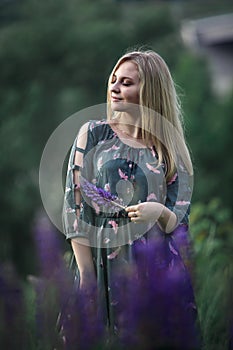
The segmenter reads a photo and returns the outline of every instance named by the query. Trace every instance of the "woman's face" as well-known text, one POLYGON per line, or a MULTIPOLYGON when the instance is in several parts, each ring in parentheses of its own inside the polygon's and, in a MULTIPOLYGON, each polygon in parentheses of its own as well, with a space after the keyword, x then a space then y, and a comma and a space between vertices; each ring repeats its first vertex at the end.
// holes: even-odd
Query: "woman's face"
POLYGON ((113 111, 123 111, 128 109, 127 104, 139 104, 139 96, 140 84, 139 73, 136 64, 131 61, 125 61, 116 70, 113 75, 112 81, 109 86, 109 90, 111 98, 111 107, 113 111))

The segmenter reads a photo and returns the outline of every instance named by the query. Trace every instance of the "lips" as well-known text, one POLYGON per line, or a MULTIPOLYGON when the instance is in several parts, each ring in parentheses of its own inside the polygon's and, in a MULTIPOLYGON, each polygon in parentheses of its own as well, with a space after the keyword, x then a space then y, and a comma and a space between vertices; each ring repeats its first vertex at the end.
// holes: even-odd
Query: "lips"
POLYGON ((111 101, 114 102, 118 102, 122 100, 121 98, 113 96, 111 96, 111 101))

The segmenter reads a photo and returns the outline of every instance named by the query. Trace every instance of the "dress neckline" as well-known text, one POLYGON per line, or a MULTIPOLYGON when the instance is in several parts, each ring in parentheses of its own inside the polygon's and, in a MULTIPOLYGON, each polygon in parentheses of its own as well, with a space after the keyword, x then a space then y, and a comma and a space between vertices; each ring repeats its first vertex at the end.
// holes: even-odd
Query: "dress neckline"
POLYGON ((107 122, 107 124, 109 127, 121 142, 126 145, 136 149, 149 149, 148 145, 147 147, 142 141, 142 138, 136 138, 132 136, 131 136, 113 124, 111 126, 111 123, 107 122))

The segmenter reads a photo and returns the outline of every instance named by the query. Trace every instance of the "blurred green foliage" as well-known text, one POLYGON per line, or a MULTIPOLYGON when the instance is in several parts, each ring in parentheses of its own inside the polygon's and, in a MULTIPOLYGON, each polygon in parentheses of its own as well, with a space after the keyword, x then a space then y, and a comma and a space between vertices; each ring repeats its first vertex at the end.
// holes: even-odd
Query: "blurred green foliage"
MULTIPOLYGON (((33 248, 31 233, 33 218, 35 213, 41 205, 38 187, 38 173, 40 158, 47 140, 54 128, 71 114, 88 106, 104 102, 107 78, 115 61, 128 47, 138 44, 157 42, 157 46, 169 50, 163 40, 168 35, 174 36, 174 26, 169 12, 160 6, 153 11, 157 19, 155 25, 150 11, 145 11, 140 15, 140 8, 136 9, 131 16, 126 16, 124 8, 112 2, 102 0, 98 3, 90 0, 71 0, 67 2, 63 0, 40 2, 25 0, 18 5, 10 7, 14 16, 17 12, 17 20, 2 23, 0 34, 0 95, 1 131, 0 146, 2 151, 0 157, 1 180, 4 185, 1 197, 1 213, 0 258, 13 260, 21 271, 28 273, 34 270, 33 248), (147 18, 150 30, 142 34, 147 18), (151 32, 150 38, 147 32, 151 32)), ((174 39, 169 46, 175 45, 174 39)))
POLYGON ((231 156, 230 151, 232 147, 232 139, 230 130, 232 130, 232 103, 233 91, 226 96, 222 100, 218 100, 214 95, 210 87, 210 75, 207 62, 202 59, 197 59, 189 54, 185 53, 179 57, 175 72, 177 79, 183 90, 182 100, 186 118, 187 140, 190 147, 194 165, 195 177, 195 182, 194 201, 199 200, 207 202, 213 197, 219 197, 223 200, 224 205, 232 209, 230 182, 233 175, 233 166, 230 160, 231 156))
POLYGON ((208 204, 199 203, 195 203, 193 207, 190 225, 195 251, 195 267, 196 295, 199 315, 203 337, 205 343, 204 350, 224 350, 228 349, 229 343, 229 331, 232 326, 233 288, 233 262, 232 258, 233 244, 233 223, 230 211, 223 207, 220 200, 215 198, 211 200, 208 204))

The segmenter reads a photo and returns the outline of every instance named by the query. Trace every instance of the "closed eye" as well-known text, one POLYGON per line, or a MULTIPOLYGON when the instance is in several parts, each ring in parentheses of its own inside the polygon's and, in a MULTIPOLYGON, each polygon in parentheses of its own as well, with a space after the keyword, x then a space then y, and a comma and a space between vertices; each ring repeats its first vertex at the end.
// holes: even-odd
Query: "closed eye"
MULTIPOLYGON (((120 77, 118 81, 124 86, 129 86, 133 84, 133 82, 127 77, 122 77, 120 80, 120 77)), ((117 76, 115 75, 113 75, 111 82, 111 84, 115 84, 117 81, 117 76)))

